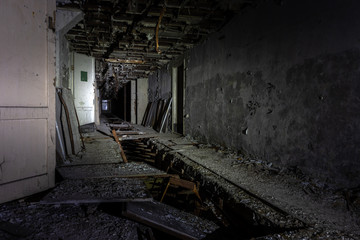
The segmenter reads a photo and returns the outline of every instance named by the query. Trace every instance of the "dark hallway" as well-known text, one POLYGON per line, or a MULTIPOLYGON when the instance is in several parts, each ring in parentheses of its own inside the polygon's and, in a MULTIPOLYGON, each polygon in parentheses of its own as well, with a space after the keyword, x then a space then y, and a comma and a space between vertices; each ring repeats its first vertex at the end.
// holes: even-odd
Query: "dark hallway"
POLYGON ((145 240, 176 239, 360 239, 360 50, 359 45, 360 33, 359 2, 354 0, 313 1, 307 0, 150 0, 2 0, 0 10, 1 49, 0 76, 0 239, 141 239, 145 240))

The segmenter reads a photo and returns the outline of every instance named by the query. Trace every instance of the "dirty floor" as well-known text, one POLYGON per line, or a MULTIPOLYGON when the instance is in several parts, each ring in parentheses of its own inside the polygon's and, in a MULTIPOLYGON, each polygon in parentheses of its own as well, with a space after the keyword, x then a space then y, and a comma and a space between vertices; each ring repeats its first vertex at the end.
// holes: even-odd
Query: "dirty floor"
POLYGON ((360 198, 359 189, 334 189, 304 175, 296 169, 279 169, 268 163, 216 146, 205 145, 190 138, 172 134, 159 134, 151 129, 135 125, 129 134, 121 131, 118 135, 129 157, 129 162, 124 164, 118 145, 112 137, 107 124, 103 121, 98 131, 84 134, 85 151, 65 163, 59 163, 57 167, 57 184, 54 189, 29 197, 0 205, 0 239, 144 239, 360 239, 360 198), (171 190, 162 204, 152 193, 147 184, 153 179, 166 179, 175 175, 195 183, 200 190, 201 201, 197 213, 171 206, 171 190), (249 232, 243 236, 236 224, 244 224, 249 232), (138 152, 140 157, 133 157, 132 152, 138 152), (142 155, 144 161, 139 161, 142 155))

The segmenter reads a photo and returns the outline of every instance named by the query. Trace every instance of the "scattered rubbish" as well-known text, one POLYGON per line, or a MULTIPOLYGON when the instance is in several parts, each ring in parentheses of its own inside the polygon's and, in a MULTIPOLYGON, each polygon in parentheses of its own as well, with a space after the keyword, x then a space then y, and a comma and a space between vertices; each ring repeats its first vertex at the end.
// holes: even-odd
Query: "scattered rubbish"
MULTIPOLYGON (((274 164, 240 152, 232 152, 224 147, 201 144, 188 137, 163 138, 149 138, 147 132, 141 138, 122 140, 123 150, 130 162, 121 165, 119 147, 109 136, 102 136, 98 131, 85 133, 86 151, 70 163, 56 167, 61 178, 56 187, 36 200, 23 200, 0 205, 0 239, 9 239, 13 236, 23 236, 27 239, 66 239, 75 237, 80 240, 91 239, 170 239, 174 237, 182 239, 267 239, 340 239, 345 236, 349 239, 356 239, 357 235, 349 235, 336 230, 328 231, 334 224, 326 220, 327 212, 312 208, 312 212, 307 212, 307 206, 291 205, 291 195, 301 192, 301 197, 318 197, 322 195, 326 186, 321 183, 305 177, 298 168, 288 169, 279 168, 274 164), (271 185, 274 179, 281 179, 289 188, 284 190, 281 184, 271 185)), ((334 199, 327 198, 333 205, 342 207, 342 216, 359 213, 360 196, 358 188, 340 190, 334 199)), ((116 119, 111 119, 110 123, 102 129, 110 134, 109 124, 114 124, 112 133, 121 124, 121 131, 142 131, 142 127, 135 129, 116 119)), ((357 220, 342 218, 350 224, 357 220)), ((247 128, 241 132, 247 135, 247 128)))

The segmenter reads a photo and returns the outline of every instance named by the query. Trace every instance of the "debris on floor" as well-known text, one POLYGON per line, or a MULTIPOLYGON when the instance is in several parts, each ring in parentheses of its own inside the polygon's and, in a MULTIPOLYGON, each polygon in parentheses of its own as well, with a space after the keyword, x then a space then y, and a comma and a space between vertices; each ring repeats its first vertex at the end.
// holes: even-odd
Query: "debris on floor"
POLYGON ((38 203, 18 202, 13 202, 0 205, 0 221, 13 225, 20 229, 21 227, 21 232, 13 233, 13 231, 3 231, 0 227, 0 239, 5 240, 25 239, 30 240, 57 240, 61 239, 72 240, 96 240, 100 239, 117 240, 137 240, 137 229, 138 224, 132 221, 107 214, 97 209, 97 205, 92 204, 82 205, 43 205, 38 203))
POLYGON ((131 203, 127 203, 123 212, 123 215, 134 221, 144 224, 159 230, 167 233, 175 237, 182 239, 200 239, 204 238, 207 234, 215 231, 218 227, 217 225, 209 221, 200 218, 188 213, 181 211, 162 203, 156 202, 151 202, 137 203, 133 202, 131 203))
POLYGON ((132 178, 131 179, 117 178, 95 178, 91 179, 86 179, 64 180, 48 194, 43 199, 40 203, 49 204, 71 203, 73 204, 84 203, 120 202, 135 201, 149 201, 153 199, 146 190, 145 184, 140 180, 132 178))
POLYGON ((62 178, 69 179, 97 178, 106 177, 120 177, 124 178, 129 177, 153 176, 162 175, 166 173, 158 169, 145 163, 137 162, 131 162, 127 164, 111 164, 113 163, 108 164, 88 165, 66 166, 58 167, 57 170, 62 178))
POLYGON ((102 125, 96 126, 97 131, 87 131, 83 137, 86 150, 57 165, 57 182, 56 187, 42 194, 0 205, 0 239, 81 239, 157 239, 248 239, 271 240, 280 239, 360 239, 359 188, 332 191, 319 183, 305 177, 295 169, 279 169, 271 164, 216 146, 206 145, 185 137, 169 133, 157 133, 151 128, 130 124, 115 118, 101 119, 102 125), (118 136, 123 148, 121 149, 115 140, 111 130, 118 136), (128 164, 123 161, 121 153, 126 154, 128 164))

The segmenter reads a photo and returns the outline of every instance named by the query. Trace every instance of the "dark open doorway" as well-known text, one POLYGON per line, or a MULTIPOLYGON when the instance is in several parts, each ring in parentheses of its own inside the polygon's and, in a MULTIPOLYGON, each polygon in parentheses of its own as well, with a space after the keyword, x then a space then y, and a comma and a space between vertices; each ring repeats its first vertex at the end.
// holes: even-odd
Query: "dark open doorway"
POLYGON ((132 83, 128 82, 118 91, 117 98, 114 103, 112 109, 112 113, 124 120, 130 122, 131 120, 131 84, 132 83))

